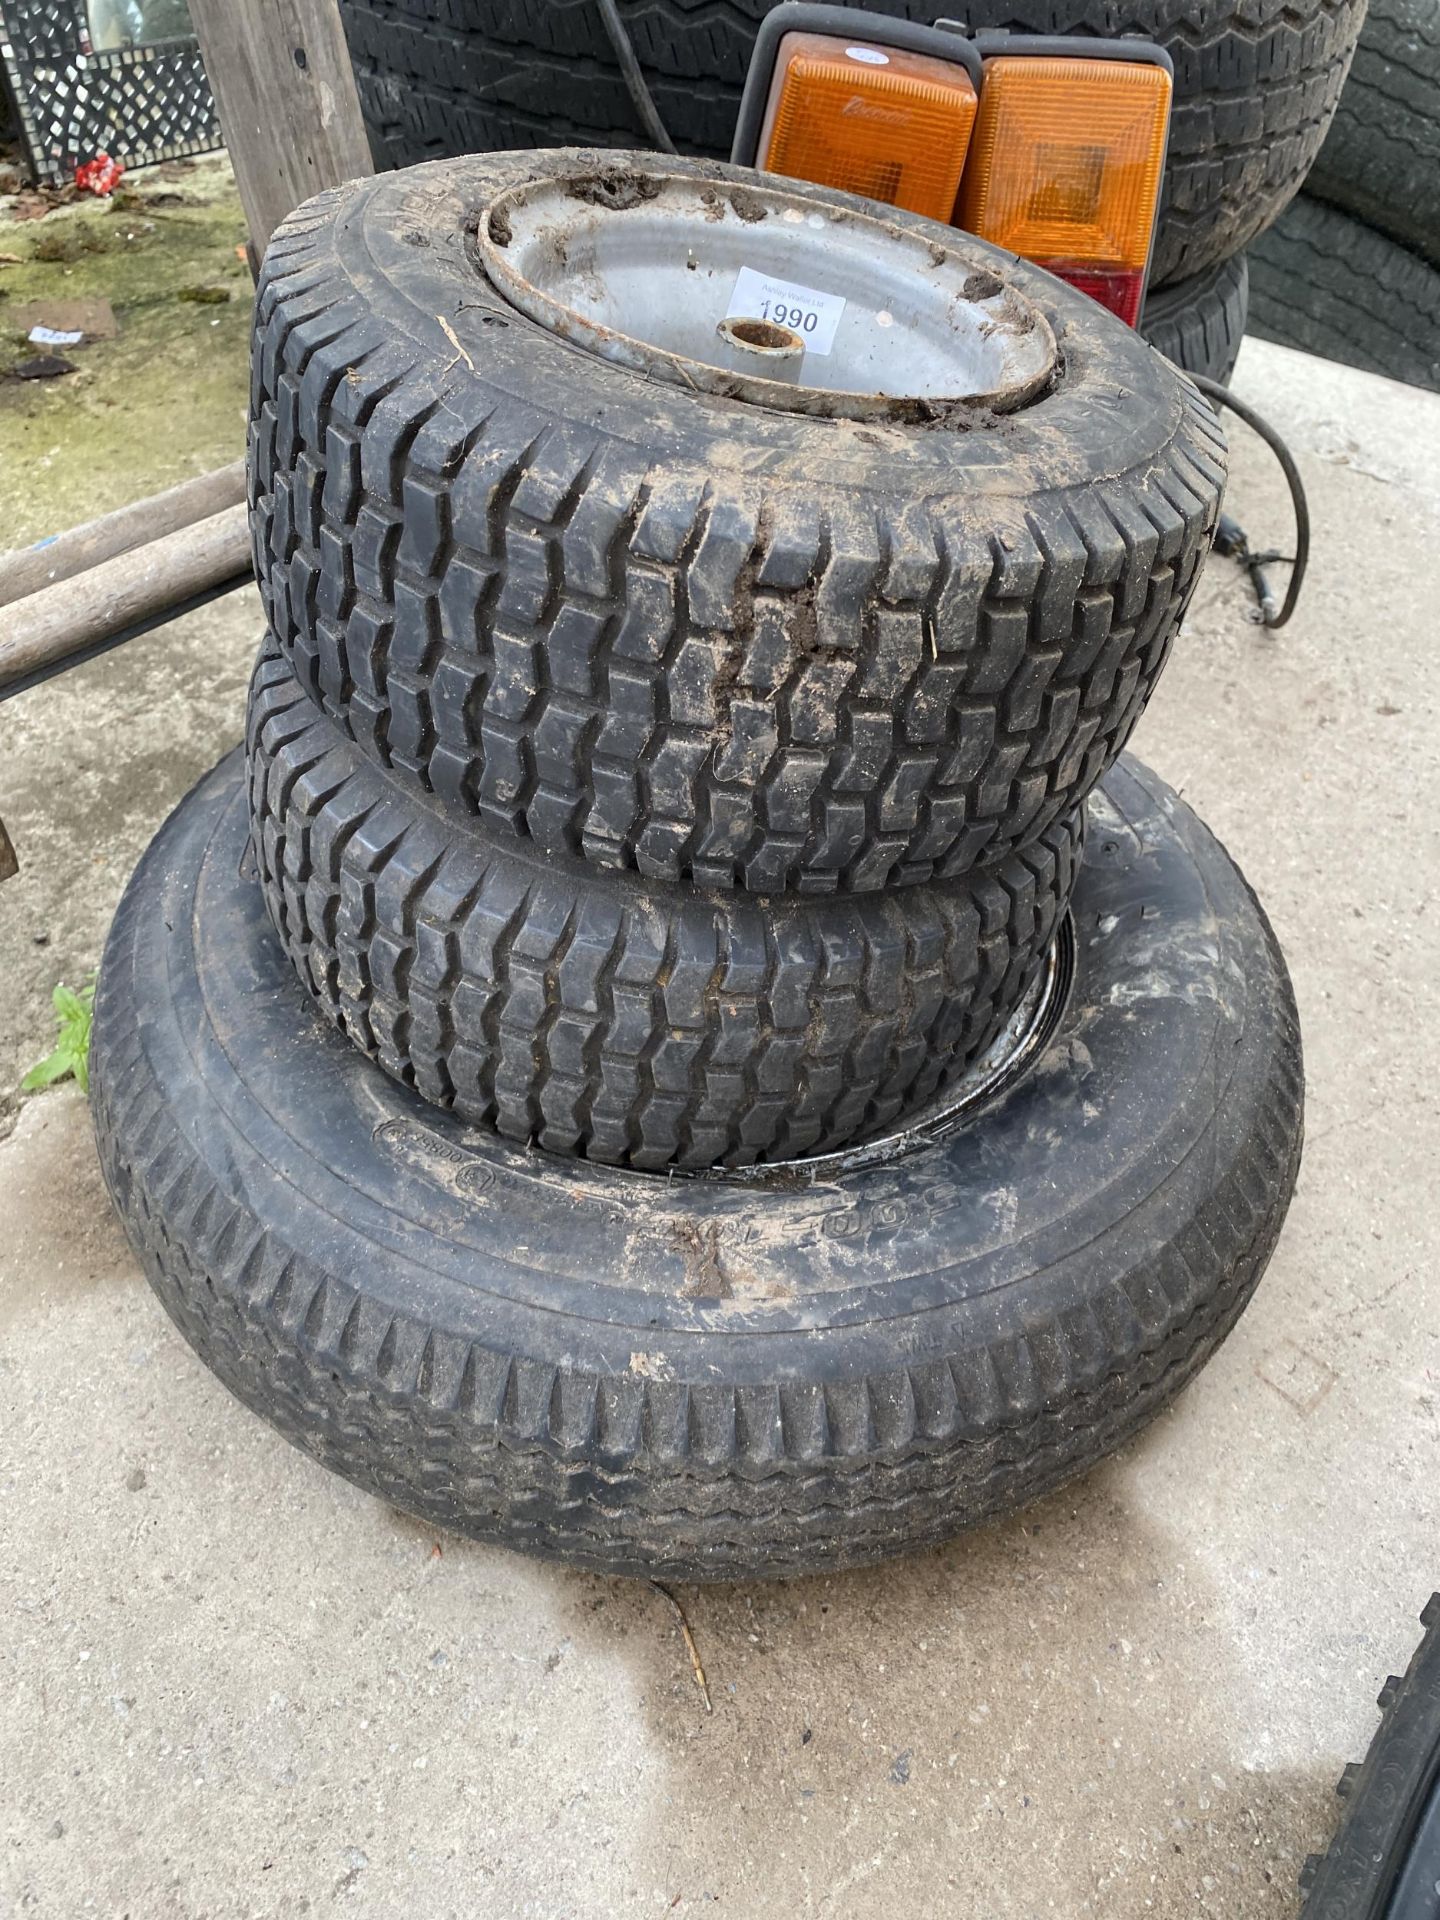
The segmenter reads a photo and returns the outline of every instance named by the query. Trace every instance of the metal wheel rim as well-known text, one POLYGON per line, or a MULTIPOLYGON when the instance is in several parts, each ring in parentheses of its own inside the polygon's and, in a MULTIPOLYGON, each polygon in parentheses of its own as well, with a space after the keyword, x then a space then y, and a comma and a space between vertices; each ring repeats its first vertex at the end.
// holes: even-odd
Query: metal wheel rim
POLYGON ((816 1184, 879 1165, 947 1141, 1023 1078, 1047 1048, 1065 1011, 1074 977, 1075 937, 1072 919, 1067 913, 1039 975, 998 1037, 957 1082, 903 1125, 829 1154, 749 1166, 676 1170, 674 1177, 774 1187, 816 1184))
POLYGON ((1057 373, 1058 349, 1045 313, 1006 274, 1006 259, 964 233, 935 227, 933 237, 820 189, 756 175, 755 184, 640 168, 620 158, 610 167, 583 166, 520 183, 491 201, 476 225, 477 264, 511 305, 553 333, 606 360, 682 387, 812 416, 968 425, 976 414, 1013 412, 1041 395, 1057 373), (773 330, 778 317, 781 333, 800 336, 803 355, 794 369, 777 366, 776 340, 769 337, 748 354, 726 319, 773 330), (815 295, 799 321, 783 297, 779 311, 751 311, 776 285, 815 295))

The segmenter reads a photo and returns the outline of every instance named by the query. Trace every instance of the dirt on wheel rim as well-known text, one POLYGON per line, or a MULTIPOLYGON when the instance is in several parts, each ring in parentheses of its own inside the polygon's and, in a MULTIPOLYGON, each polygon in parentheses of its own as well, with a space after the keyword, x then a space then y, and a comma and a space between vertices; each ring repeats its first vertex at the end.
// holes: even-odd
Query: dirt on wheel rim
POLYGON ((750 187, 618 163, 608 170, 544 171, 500 193, 475 222, 480 267, 505 298, 529 317, 601 358, 686 388, 820 417, 916 422, 1011 413, 1038 398, 1057 376, 1060 354, 1046 314, 998 265, 994 252, 960 234, 926 238, 846 196, 771 182, 750 187), (775 356, 799 344, 801 355, 783 379, 772 378, 775 356))

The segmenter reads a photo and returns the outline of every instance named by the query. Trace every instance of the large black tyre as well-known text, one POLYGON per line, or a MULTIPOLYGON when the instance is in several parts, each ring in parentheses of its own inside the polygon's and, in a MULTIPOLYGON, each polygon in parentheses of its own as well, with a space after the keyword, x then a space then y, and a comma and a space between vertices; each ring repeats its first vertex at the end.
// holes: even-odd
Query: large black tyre
MULTIPOLYGON (((469 233, 504 186, 536 178, 603 178, 622 199, 675 172, 742 186, 748 174, 651 158, 518 153, 439 163, 321 195, 275 235, 257 303, 250 460, 256 568, 272 631, 308 690, 369 754, 502 834, 654 877, 755 890, 862 891, 950 876, 1006 856, 1074 807, 1122 748, 1153 687, 1208 550, 1223 488, 1223 438, 1209 405, 1133 333, 1072 288, 979 242, 904 214, 889 224, 964 253, 1033 300, 1062 339, 1063 368, 1050 389, 1015 413, 901 423, 812 416, 692 391, 593 355, 521 317, 474 264, 469 233)), ((795 182, 800 201, 868 221, 867 203, 795 182)), ((753 226, 753 195, 740 213, 721 193, 716 213, 753 226)))
POLYGON ((1435 266, 1440 266, 1440 0, 1371 0, 1353 64, 1330 129, 1305 185, 1308 194, 1343 208, 1435 266))
POLYGON ((832 1150, 889 1125, 953 1083, 998 1037, 1045 966, 1070 895, 1081 843, 1081 816, 1065 816, 996 869, 886 894, 774 899, 665 886, 496 841, 397 788, 306 697, 287 664, 267 648, 252 681, 248 733, 252 836, 268 910, 301 979, 324 1014, 392 1075, 462 1118, 550 1149, 643 1168, 740 1164, 832 1150))
POLYGON ((1433 1595, 1420 1616, 1426 1631, 1404 1675, 1388 1677, 1377 1699, 1383 1715, 1364 1762, 1347 1766, 1337 1789, 1346 1804, 1340 1827, 1327 1853, 1307 1860, 1301 1883, 1307 1895, 1301 1920, 1436 1920, 1440 1913, 1440 1595, 1433 1595))
MULTIPOLYGON (((1124 0, 977 0, 959 11, 972 28, 1005 27, 1040 33, 1138 35, 1162 42, 1175 62, 1175 101, 1154 267, 1156 282, 1188 278, 1244 248, 1296 191, 1312 163, 1342 89, 1364 13, 1364 0, 1292 0, 1282 8, 1245 0, 1124 0)), ((645 141, 594 0, 341 0, 376 163, 397 166, 463 152, 564 144, 632 147, 645 141)), ((777 0, 622 0, 621 9, 662 117, 682 149, 728 157, 744 78, 759 21, 777 0)), ((957 10, 937 0, 874 0, 870 10, 929 22, 957 10)))
POLYGON ((1256 335, 1422 388, 1440 391, 1440 271, 1343 211, 1302 194, 1251 250, 1250 332, 1256 335))
POLYGON ((269 927, 251 866, 239 756, 203 781, 161 832, 125 893, 101 965, 92 1050, 92 1102, 104 1175, 150 1281, 191 1344, 239 1397, 322 1462, 436 1524, 609 1571, 712 1579, 854 1564, 933 1541, 1045 1491, 1121 1444, 1177 1393, 1233 1325, 1268 1260, 1293 1188, 1301 1140, 1302 1065, 1291 989, 1265 918, 1229 858, 1172 791, 1130 762, 1092 799, 1089 843, 1075 897, 1075 979, 1059 1022, 1035 1066, 965 1126, 936 1122, 887 1148, 745 1175, 661 1178, 523 1150, 433 1110, 381 1073, 315 1013, 269 927))
POLYGON ((1148 290, 1139 330, 1150 345, 1187 374, 1202 375, 1226 385, 1233 372, 1245 332, 1248 307, 1248 268, 1243 253, 1215 268, 1186 281, 1148 290))

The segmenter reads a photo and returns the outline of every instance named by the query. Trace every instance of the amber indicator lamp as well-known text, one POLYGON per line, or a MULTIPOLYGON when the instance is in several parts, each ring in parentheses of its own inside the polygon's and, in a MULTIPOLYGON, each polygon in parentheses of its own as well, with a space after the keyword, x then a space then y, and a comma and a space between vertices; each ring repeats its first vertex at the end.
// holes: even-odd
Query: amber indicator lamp
POLYGON ((790 0, 766 14, 760 28, 738 120, 731 159, 775 174, 811 181, 950 223, 979 104, 981 57, 974 41, 958 33, 901 19, 884 19, 881 38, 877 16, 859 9, 790 0))
POLYGON ((826 35, 790 32, 781 41, 761 139, 762 170, 828 185, 949 223, 979 105, 976 87, 964 64, 868 42, 838 41, 826 35))

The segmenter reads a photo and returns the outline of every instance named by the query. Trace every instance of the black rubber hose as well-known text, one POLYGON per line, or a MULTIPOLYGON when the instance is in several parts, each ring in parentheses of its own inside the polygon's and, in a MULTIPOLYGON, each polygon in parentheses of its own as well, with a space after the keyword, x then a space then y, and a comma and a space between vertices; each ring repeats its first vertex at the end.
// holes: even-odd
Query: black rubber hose
POLYGON ((1275 454, 1290 488, 1296 523, 1296 544, 1288 590, 1279 612, 1273 617, 1262 617, 1262 624, 1272 631, 1281 628, 1289 621, 1297 604, 1307 568, 1310 539, 1310 520, 1306 495, 1298 467, 1284 440, 1256 411, 1221 384, 1198 374, 1188 376, 1196 387, 1209 398, 1234 413, 1262 438, 1275 454))
POLYGON ((646 82, 627 29, 619 14, 616 0, 596 0, 634 108, 647 136, 656 149, 674 154, 677 150, 665 127, 646 82))

